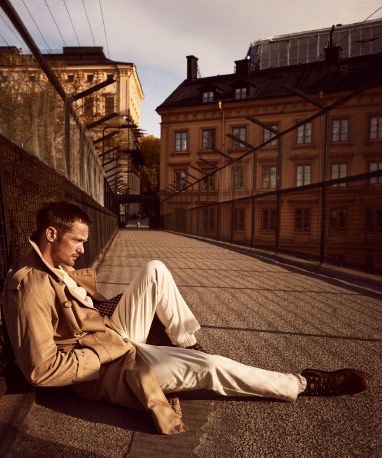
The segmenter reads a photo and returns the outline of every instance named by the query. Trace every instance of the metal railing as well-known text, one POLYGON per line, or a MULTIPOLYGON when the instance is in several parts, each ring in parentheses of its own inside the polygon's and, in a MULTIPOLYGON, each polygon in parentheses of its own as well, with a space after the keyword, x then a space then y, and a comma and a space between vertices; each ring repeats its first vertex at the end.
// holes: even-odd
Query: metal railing
POLYGON ((102 205, 105 197, 105 174, 96 154, 93 142, 85 127, 80 121, 72 105, 72 98, 66 93, 60 81, 60 76, 55 74, 47 64, 26 28, 9 1, 2 1, 1 7, 13 25, 19 42, 23 41, 29 47, 29 53, 21 53, 18 48, 10 46, 0 47, 0 133, 4 136, 60 173, 102 205))

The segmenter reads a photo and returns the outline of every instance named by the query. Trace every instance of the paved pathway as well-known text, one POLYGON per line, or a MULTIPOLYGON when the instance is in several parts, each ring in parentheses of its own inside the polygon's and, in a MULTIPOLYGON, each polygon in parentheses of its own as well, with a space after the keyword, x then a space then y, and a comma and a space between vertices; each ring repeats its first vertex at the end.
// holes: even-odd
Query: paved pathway
MULTIPOLYGON (((341 278, 286 265, 264 258, 258 258, 193 239, 164 232, 139 230, 119 232, 98 270, 99 288, 108 296, 118 293, 150 258, 164 261, 173 274, 181 291, 202 325, 198 340, 210 351, 254 365, 277 371, 300 371, 303 367, 316 366, 325 369, 349 366, 366 370, 373 376, 373 391, 355 396, 329 399, 319 398, 301 398, 294 404, 264 400, 241 400, 191 399, 181 400, 184 419, 190 429, 188 433, 170 437, 156 435, 148 417, 126 409, 82 401, 64 392, 53 398, 40 393, 25 420, 23 432, 14 445, 14 456, 106 456, 110 457, 135 456, 269 457, 284 456, 376 457, 381 447, 381 391, 380 364, 382 291, 374 284, 358 283, 352 278, 341 278)), ((16 417, 18 398, 13 398, 7 415, 16 417)))

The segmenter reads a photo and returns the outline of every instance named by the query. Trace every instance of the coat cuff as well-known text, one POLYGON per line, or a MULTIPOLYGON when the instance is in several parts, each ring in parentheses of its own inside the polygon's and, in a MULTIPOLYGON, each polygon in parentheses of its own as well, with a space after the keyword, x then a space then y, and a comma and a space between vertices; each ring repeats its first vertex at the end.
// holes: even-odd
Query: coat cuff
POLYGON ((91 350, 87 348, 82 348, 84 349, 74 350, 78 361, 78 367, 76 376, 74 382, 75 383, 90 381, 95 380, 99 378, 100 368, 101 366, 99 358, 96 353, 91 350))

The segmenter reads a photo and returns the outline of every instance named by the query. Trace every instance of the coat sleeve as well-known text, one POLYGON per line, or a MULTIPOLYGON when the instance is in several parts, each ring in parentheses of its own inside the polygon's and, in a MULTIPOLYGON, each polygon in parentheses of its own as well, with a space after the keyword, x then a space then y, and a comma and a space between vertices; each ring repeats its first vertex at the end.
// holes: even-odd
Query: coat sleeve
POLYGON ((95 380, 99 377, 100 361, 96 353, 87 348, 75 349, 68 352, 59 351, 55 342, 53 322, 58 319, 55 303, 55 294, 47 275, 42 274, 36 279, 36 274, 31 271, 25 275, 22 281, 12 287, 12 283, 7 287, 4 306, 4 314, 9 336, 11 341, 16 360, 24 375, 31 384, 37 386, 63 386, 79 382, 95 380))

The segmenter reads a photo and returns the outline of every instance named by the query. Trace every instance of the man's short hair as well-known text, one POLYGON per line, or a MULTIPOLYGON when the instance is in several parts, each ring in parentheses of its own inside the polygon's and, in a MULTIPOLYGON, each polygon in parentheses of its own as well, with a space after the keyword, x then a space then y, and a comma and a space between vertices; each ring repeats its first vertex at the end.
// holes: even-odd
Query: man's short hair
POLYGON ((56 202, 52 202, 39 209, 36 214, 36 231, 31 238, 38 239, 45 231, 50 226, 54 227, 61 235, 66 232, 70 231, 75 222, 85 223, 90 227, 91 221, 87 214, 78 206, 66 201, 60 201, 56 202))

